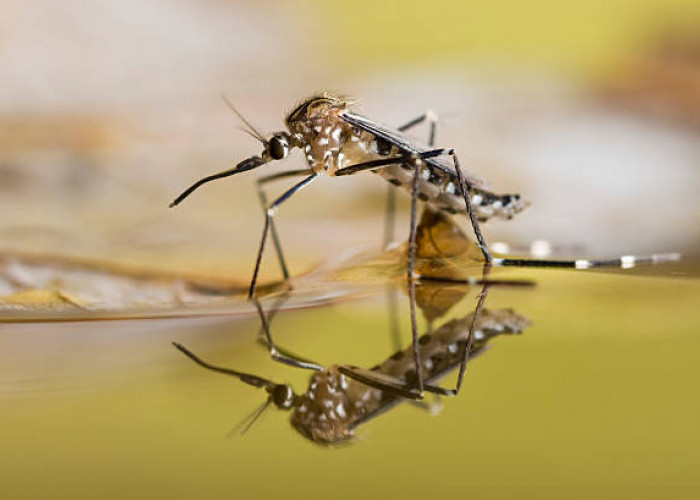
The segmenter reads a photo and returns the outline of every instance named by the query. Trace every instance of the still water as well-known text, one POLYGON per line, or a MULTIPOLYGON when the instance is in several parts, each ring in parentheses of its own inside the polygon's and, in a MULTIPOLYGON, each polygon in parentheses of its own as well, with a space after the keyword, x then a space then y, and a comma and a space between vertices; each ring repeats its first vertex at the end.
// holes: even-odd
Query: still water
MULTIPOLYGON (((179 341, 207 361, 292 386, 297 394, 306 392, 312 372, 276 363, 256 340, 261 325, 255 310, 240 294, 231 299, 231 313, 90 321, 25 321, 0 324, 0 401, 4 456, 0 484, 3 498, 311 498, 372 498, 389 494, 416 497, 432 495, 442 498, 696 498, 700 494, 697 383, 700 378, 700 324, 698 267, 690 259, 679 264, 608 272, 516 269, 494 269, 490 278, 511 284, 489 286, 483 313, 515 322, 513 328, 480 325, 485 338, 477 339, 461 393, 455 398, 427 396, 422 404, 403 402, 354 429, 353 436, 337 446, 319 445, 290 426, 290 413, 271 406, 240 436, 240 424, 267 399, 264 390, 196 366, 170 344, 179 341)), ((325 278, 302 278, 271 324, 277 344, 324 366, 343 364, 368 368, 385 362, 398 349, 410 348, 409 305, 404 281, 392 279, 391 255, 330 272, 325 278), (327 294, 332 279, 349 293, 327 294)), ((474 285, 424 283, 417 288, 420 335, 432 328, 433 340, 451 327, 465 330, 483 287, 474 285)), ((457 378, 453 369, 440 384, 452 388, 457 378)), ((276 301, 270 297, 262 303, 268 311, 276 301)))

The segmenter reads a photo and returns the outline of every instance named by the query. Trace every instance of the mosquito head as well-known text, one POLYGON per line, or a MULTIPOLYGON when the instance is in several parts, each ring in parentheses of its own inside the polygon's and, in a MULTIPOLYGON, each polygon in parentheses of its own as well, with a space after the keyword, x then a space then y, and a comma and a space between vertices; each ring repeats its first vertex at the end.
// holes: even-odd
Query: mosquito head
POLYGON ((297 398, 290 386, 285 384, 275 384, 270 382, 265 388, 268 393, 268 398, 255 410, 229 432, 229 435, 240 430, 241 435, 245 434, 262 415, 268 407, 272 404, 281 409, 288 410, 293 407, 297 398))
POLYGON ((267 161, 276 160, 280 160, 286 157, 293 146, 289 133, 284 132, 277 132, 271 136, 268 140, 263 142, 265 148, 261 157, 267 161))
POLYGON ((269 400, 276 406, 281 409, 290 409, 294 404, 296 396, 291 387, 285 384, 275 384, 274 386, 266 388, 269 394, 269 400))

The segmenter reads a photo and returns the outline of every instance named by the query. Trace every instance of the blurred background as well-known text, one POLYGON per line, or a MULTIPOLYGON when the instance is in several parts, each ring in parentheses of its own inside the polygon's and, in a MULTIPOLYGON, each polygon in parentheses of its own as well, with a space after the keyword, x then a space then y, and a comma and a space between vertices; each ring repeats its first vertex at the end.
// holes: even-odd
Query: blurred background
MULTIPOLYGON (((252 173, 213 184, 173 211, 166 206, 179 192, 201 176, 225 169, 260 150, 260 144, 239 130, 240 122, 219 98, 224 92, 258 128, 268 133, 282 128, 285 114, 302 98, 326 89, 358 98, 360 112, 386 124, 399 125, 431 108, 440 116, 437 144, 456 148, 468 169, 489 180, 497 192, 520 192, 533 205, 513 221, 487 224, 488 240, 503 240, 515 246, 540 239, 590 255, 692 250, 698 242, 700 167, 700 6, 694 0, 569 2, 450 2, 187 1, 50 1, 42 4, 3 0, 0 37, 0 248, 104 259, 166 269, 182 269, 235 276, 250 273, 262 222, 252 173)), ((385 185, 372 175, 324 180, 283 207, 279 225, 290 258, 301 270, 354 246, 380 244, 385 185)), ((293 156, 260 172, 303 166, 302 156, 293 156)))
MULTIPOLYGON (((548 240, 560 255, 610 256, 659 252, 698 253, 700 230, 700 4, 697 0, 479 1, 392 1, 54 0, 42 2, 0 0, 0 304, 23 305, 21 291, 62 286, 65 262, 89 262, 157 272, 180 273, 248 284, 264 220, 254 188, 256 175, 303 167, 302 156, 207 186, 174 210, 167 205, 193 181, 260 153, 260 144, 240 130, 241 123, 220 98, 225 93, 251 122, 266 133, 282 129, 285 114, 308 95, 327 90, 359 98, 358 111, 389 125, 400 125, 430 109, 439 115, 437 144, 457 149, 464 166, 503 192, 519 192, 533 205, 513 220, 486 224, 486 239, 526 250, 534 240, 548 240), (57 273, 27 272, 8 254, 58 263, 57 273)), ((169 346, 176 339, 212 361, 304 387, 307 375, 276 364, 253 340, 259 328, 257 315, 204 319, 0 324, 0 432, 6 453, 0 471, 2 498, 124 498, 261 497, 308 498, 318 491, 339 498, 425 495, 490 498, 697 498, 700 439, 697 429, 698 331, 698 280, 582 273, 514 271, 516 277, 537 280, 537 289, 491 290, 487 308, 511 307, 534 323, 521 338, 506 339, 469 369, 467 390, 449 402, 439 420, 406 405, 368 425, 367 440, 340 450, 319 449, 293 433, 279 414, 270 415, 243 438, 223 436, 264 399, 256 390, 199 370, 169 346)), ((323 179, 285 204, 279 215, 279 228, 293 276, 360 248, 381 249, 386 185, 373 175, 323 179)), ((341 302, 334 307, 279 315, 274 327, 285 346, 321 362, 349 362, 368 367, 391 354, 385 306, 380 300, 341 302)), ((407 196, 400 196, 398 240, 407 234, 407 196)), ((449 315, 460 318, 473 309, 475 289, 449 315)), ((263 268, 263 280, 280 277, 270 253, 263 268)), ((399 306, 405 334, 408 306, 399 306)))

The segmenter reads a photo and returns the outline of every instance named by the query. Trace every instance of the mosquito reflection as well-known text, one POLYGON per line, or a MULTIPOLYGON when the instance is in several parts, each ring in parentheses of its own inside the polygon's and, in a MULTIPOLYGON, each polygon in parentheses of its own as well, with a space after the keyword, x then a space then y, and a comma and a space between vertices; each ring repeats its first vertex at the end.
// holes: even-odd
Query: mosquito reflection
MULTIPOLYGON (((236 377, 244 383, 266 390, 268 397, 262 408, 272 405, 291 412, 290 423, 304 437, 318 444, 331 445, 351 441, 357 428, 405 401, 416 403, 421 407, 431 409, 431 405, 414 401, 411 390, 415 386, 416 374, 413 345, 401 349, 371 368, 364 368, 343 364, 324 366, 305 361, 316 366, 305 391, 297 393, 289 384, 280 384, 265 378, 212 364, 200 358, 181 344, 175 343, 176 347, 203 368, 236 377)), ((491 310, 483 307, 483 301, 479 301, 481 306, 461 317, 450 320, 419 337, 417 350, 425 379, 424 390, 439 396, 454 395, 455 391, 437 385, 443 378, 461 366, 466 352, 469 361, 486 352, 495 337, 519 334, 530 324, 528 319, 508 308, 491 310)), ((262 411, 255 413, 242 427, 247 429, 262 411)), ((479 295, 485 298, 490 284, 484 284, 479 295)), ((288 352, 277 348, 292 360, 297 358, 288 352)))

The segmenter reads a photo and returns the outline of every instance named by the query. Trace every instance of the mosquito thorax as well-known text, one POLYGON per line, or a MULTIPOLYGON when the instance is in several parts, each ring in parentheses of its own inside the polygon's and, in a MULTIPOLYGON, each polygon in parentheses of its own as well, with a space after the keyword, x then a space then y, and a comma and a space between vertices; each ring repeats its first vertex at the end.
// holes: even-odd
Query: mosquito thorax
POLYGON ((291 425, 304 436, 319 444, 336 444, 352 438, 354 434, 350 425, 363 410, 362 402, 357 409, 355 399, 350 398, 347 392, 350 387, 348 380, 334 367, 329 367, 324 370, 316 372, 311 377, 308 391, 300 395, 290 418, 291 425))

